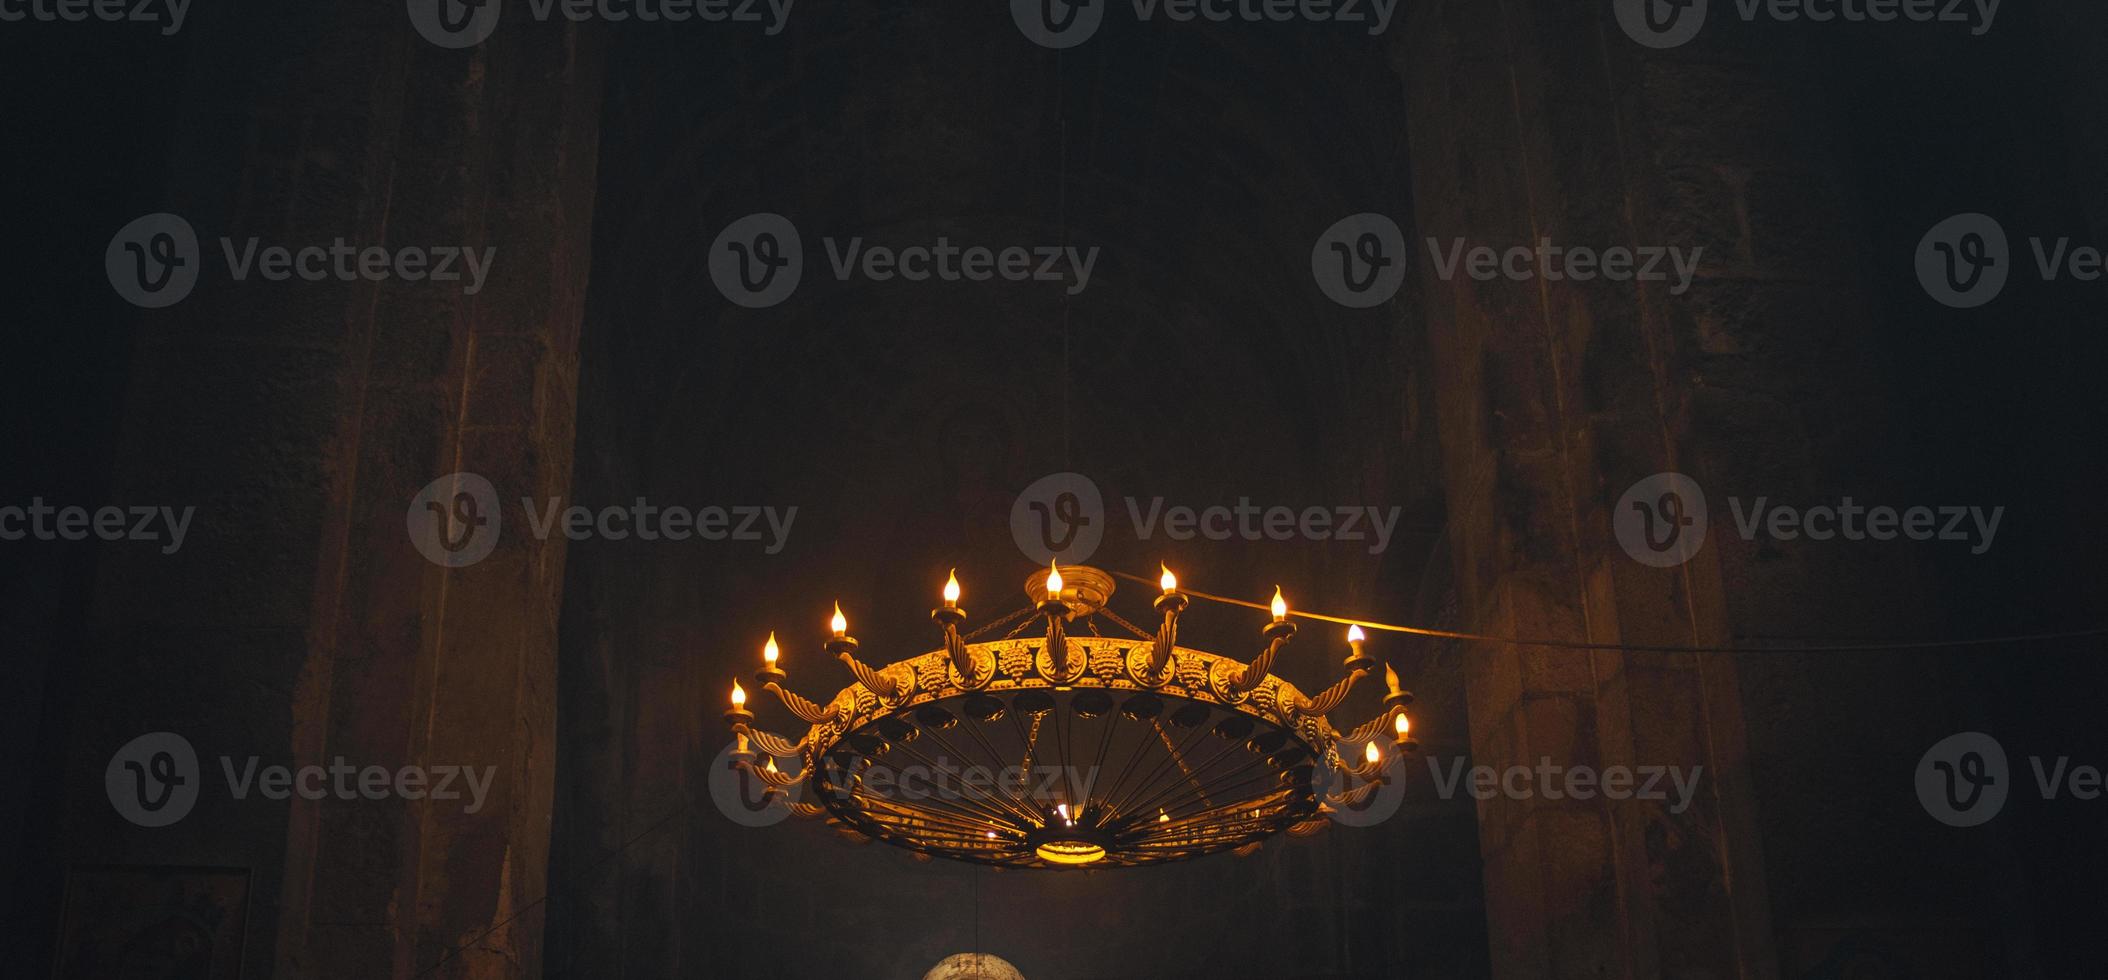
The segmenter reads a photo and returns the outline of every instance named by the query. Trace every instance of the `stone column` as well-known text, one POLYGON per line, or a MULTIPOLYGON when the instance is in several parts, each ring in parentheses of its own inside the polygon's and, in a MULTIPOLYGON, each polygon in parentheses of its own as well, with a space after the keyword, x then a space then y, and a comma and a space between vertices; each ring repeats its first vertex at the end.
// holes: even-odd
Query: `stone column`
POLYGON ((515 18, 478 47, 443 50, 415 33, 401 5, 254 5, 195 18, 185 123, 173 152, 165 205, 197 229, 202 273, 196 291, 174 307, 139 312, 141 341, 112 490, 117 499, 198 507, 187 546, 171 557, 131 548, 107 557, 96 598, 92 706, 80 711, 69 861, 242 868, 250 876, 245 976, 537 976, 552 794, 556 623, 564 561, 563 538, 535 539, 517 501, 569 495, 578 343, 592 223, 601 65, 596 34, 515 18), (234 280, 221 239, 239 255, 251 238, 268 247, 472 248, 485 265, 485 281, 420 279, 234 280), (194 813, 170 828, 137 828, 116 818, 102 797, 101 766, 128 735, 161 729, 185 735, 199 754, 202 793, 194 813), (355 775, 320 799, 231 798, 219 757, 295 767, 461 767, 490 775, 480 808, 456 776, 457 800, 365 798, 355 775), (406 521, 413 496, 439 476, 464 470, 488 479, 504 503, 496 548, 475 564, 443 568, 414 548, 406 521))
POLYGON ((1634 652, 1615 645, 1702 646, 1783 635, 1835 635, 1907 621, 1914 583, 1878 559, 1859 566, 1811 548, 1762 559, 1726 531, 1726 508, 1715 500, 1713 536, 1690 562, 1659 569, 1621 549, 1612 525, 1619 497, 1641 477, 1674 470, 1709 486, 1756 487, 1791 477, 1781 494, 1852 478, 1849 460, 1881 431, 1880 387, 1850 373, 1868 344, 1867 299, 1839 198, 1840 174, 1814 137, 1790 66, 1763 52, 1704 42, 1677 53, 1648 50, 1621 33, 1607 3, 1443 1, 1416 6, 1396 51, 1411 114, 1420 294, 1433 354, 1462 621, 1477 631, 1614 645, 1603 650, 1476 646, 1466 661, 1473 762, 1490 766, 1671 766, 1700 773, 1691 802, 1499 796, 1479 805, 1493 972, 1500 977, 1773 977, 1778 971, 1741 691, 1744 666, 1730 656, 1634 652), (1497 247, 1658 245, 1705 249, 1695 283, 1589 281, 1438 276, 1426 241, 1497 247), (1892 592, 1885 609, 1845 609, 1843 584, 1870 578, 1892 592))

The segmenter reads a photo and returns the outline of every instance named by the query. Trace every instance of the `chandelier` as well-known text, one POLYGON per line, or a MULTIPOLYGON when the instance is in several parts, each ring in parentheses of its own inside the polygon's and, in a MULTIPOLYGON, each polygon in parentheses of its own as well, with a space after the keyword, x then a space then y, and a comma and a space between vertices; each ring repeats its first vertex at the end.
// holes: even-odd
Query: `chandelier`
POLYGON ((1153 606, 1162 619, 1152 634, 1107 609, 1114 578, 1097 568, 1050 566, 1026 579, 1027 606, 966 636, 956 573, 944 584, 943 604, 930 613, 942 636, 941 648, 882 667, 864 663, 838 603, 822 650, 848 667, 855 680, 822 704, 791 692, 773 632, 754 680, 808 727, 796 741, 758 727, 744 688, 734 681, 726 721, 736 735, 732 764, 761 782, 765 799, 806 818, 822 818, 851 839, 880 841, 931 856, 1009 867, 1141 866, 1229 850, 1245 856, 1280 831, 1303 837, 1321 830, 1336 808, 1358 806, 1386 779, 1386 742, 1402 753, 1417 750, 1405 709, 1413 700, 1391 668, 1381 713, 1343 735, 1326 717, 1376 665, 1358 625, 1347 629, 1343 679, 1310 696, 1272 672, 1297 629, 1277 588, 1261 636, 1263 648, 1248 662, 1177 644, 1178 622, 1190 599, 1166 567, 1153 606), (981 643, 968 639, 1014 624, 1006 636, 981 643), (1103 624, 1126 635, 1103 636, 1103 624))

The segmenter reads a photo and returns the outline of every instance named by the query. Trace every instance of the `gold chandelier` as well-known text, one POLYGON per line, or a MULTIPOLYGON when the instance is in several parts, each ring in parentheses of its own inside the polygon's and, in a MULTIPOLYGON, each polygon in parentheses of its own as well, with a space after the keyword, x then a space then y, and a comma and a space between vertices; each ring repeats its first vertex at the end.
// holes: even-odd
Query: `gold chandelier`
POLYGON ((1385 741, 1404 753, 1416 750, 1405 708, 1414 700, 1387 667, 1388 691, 1380 714, 1343 735, 1326 717, 1376 665, 1359 627, 1349 627, 1343 679, 1310 697, 1272 671, 1297 629, 1277 588, 1261 652, 1248 663, 1176 644, 1178 620, 1190 601, 1166 567, 1154 605, 1162 620, 1152 635, 1107 609, 1114 579, 1096 568, 1051 566, 1026 579, 1028 605, 972 634, 1015 625, 1002 639, 969 643, 955 573, 930 617, 942 631, 942 648, 880 668, 864 663, 838 603, 822 650, 846 665, 855 680, 823 705, 790 692, 774 634, 769 636, 755 681, 810 727, 795 741, 757 727, 744 688, 734 681, 726 719, 735 734, 734 765, 761 782, 765 797, 802 817, 823 818, 853 840, 880 840, 921 854, 1009 867, 1138 866, 1229 850, 1248 855, 1278 831, 1304 836, 1320 831, 1336 808, 1359 805, 1386 777, 1385 741), (1131 636, 1102 636, 1101 618, 1131 636), (798 772, 778 768, 777 759, 798 761, 798 772))

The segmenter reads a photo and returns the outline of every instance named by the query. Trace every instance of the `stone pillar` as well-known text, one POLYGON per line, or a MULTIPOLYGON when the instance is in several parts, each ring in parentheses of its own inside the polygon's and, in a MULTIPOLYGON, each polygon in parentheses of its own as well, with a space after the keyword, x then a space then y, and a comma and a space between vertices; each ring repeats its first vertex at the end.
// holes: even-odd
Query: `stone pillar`
MULTIPOLYGON (((1868 343, 1867 299, 1839 197, 1839 172, 1812 134, 1790 66, 1763 52, 1707 43, 1674 53, 1650 51, 1623 36, 1607 3, 1445 1, 1416 6, 1398 47, 1412 127, 1419 287, 1433 354, 1462 621, 1477 631, 1618 645, 1703 646, 1784 635, 1839 635, 1907 622, 1915 585, 1878 557, 1862 565, 1806 547, 1762 558, 1726 531, 1726 508, 1714 501, 1714 532, 1695 559, 1667 569, 1640 563, 1621 549, 1611 524, 1619 497, 1641 477, 1675 470, 1707 486, 1751 487, 1791 478, 1779 495, 1858 478, 1849 461, 1881 432, 1880 386, 1850 374, 1868 343), (1704 246, 1694 289, 1671 292, 1676 283, 1439 278, 1426 246, 1462 238, 1468 246, 1704 246), (1886 602, 1848 610, 1841 583, 1874 580, 1891 590, 1886 602)), ((1703 767, 1692 803, 1495 797, 1479 806, 1493 972, 1500 977, 1768 977, 1778 972, 1738 664, 1731 656, 1477 645, 1466 661, 1473 761, 1498 768, 1537 765, 1703 767)))
POLYGON ((446 51, 421 39, 399 5, 257 5, 196 17, 187 41, 195 46, 165 203, 198 231, 202 274, 195 292, 174 307, 139 312, 141 340, 113 482, 114 499, 198 507, 187 546, 170 557, 131 547, 108 555, 98 587, 89 705, 79 712, 68 861, 240 868, 250 879, 244 975, 317 977, 538 976, 552 792, 556 621, 564 563, 563 538, 534 539, 517 500, 569 496, 577 349, 589 255, 600 96, 600 48, 591 30, 510 21, 479 47, 446 51), (260 246, 467 247, 488 257, 486 281, 472 294, 469 279, 233 280, 220 240, 241 251, 253 236, 260 246), (490 773, 486 797, 474 813, 462 778, 459 800, 384 798, 232 798, 219 758, 260 766, 462 767, 490 773), (169 828, 138 828, 118 819, 102 796, 101 766, 130 735, 162 729, 185 735, 199 755, 202 794, 194 812, 169 828), (505 503, 497 547, 479 563, 447 569, 419 554, 405 524, 413 495, 436 478, 460 470, 487 477, 505 503))

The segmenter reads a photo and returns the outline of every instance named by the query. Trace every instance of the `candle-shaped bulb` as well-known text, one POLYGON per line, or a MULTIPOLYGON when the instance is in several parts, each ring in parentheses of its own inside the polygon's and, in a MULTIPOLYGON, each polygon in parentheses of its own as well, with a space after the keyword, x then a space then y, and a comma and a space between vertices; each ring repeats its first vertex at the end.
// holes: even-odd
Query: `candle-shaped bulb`
POLYGON ((1382 755, 1378 743, 1373 740, 1366 744, 1365 757, 1368 763, 1373 764, 1380 763, 1382 755))
POLYGON ((834 611, 830 621, 830 627, 834 636, 838 638, 845 636, 847 631, 847 625, 846 618, 837 601, 834 607, 834 611))
POLYGON ((1049 599, 1058 599, 1064 587, 1064 582, 1058 568, 1058 562, 1050 562, 1050 573, 1046 581, 1046 587, 1049 599))
POLYGON ((1168 823, 1169 821, 1168 813, 1161 809, 1160 810, 1159 823, 1168 823))
POLYGON ((778 772, 774 757, 771 755, 766 760, 764 768, 768 772, 773 773, 778 772))
POLYGON ((1275 621, 1279 622, 1285 620, 1289 607, 1278 586, 1271 602, 1271 612, 1275 621))
POLYGON ((946 583, 943 588, 943 600, 947 608, 955 607, 961 595, 960 585, 956 577, 956 571, 954 568, 949 575, 946 583))
POLYGON ((1160 564, 1162 571, 1160 578, 1160 586, 1163 593, 1170 594, 1177 590, 1178 582, 1176 575, 1164 565, 1160 564))
POLYGON ((746 702, 747 698, 746 693, 739 683, 735 680, 732 686, 730 698, 731 704, 734 708, 742 708, 746 702))
POLYGON ((763 656, 766 666, 770 668, 776 667, 780 654, 779 646, 772 631, 766 640, 763 650, 763 656))
POLYGON ((1361 628, 1357 625, 1350 625, 1347 631, 1346 638, 1350 644, 1359 644, 1365 642, 1366 637, 1361 628))
POLYGON ((1401 712, 1395 718, 1394 726, 1397 736, 1402 737, 1406 736, 1410 731, 1410 722, 1407 716, 1401 712))

